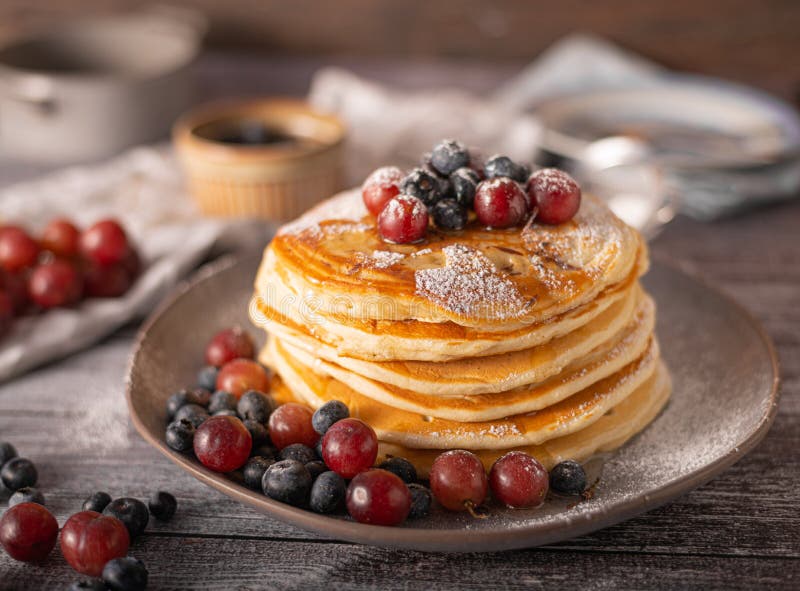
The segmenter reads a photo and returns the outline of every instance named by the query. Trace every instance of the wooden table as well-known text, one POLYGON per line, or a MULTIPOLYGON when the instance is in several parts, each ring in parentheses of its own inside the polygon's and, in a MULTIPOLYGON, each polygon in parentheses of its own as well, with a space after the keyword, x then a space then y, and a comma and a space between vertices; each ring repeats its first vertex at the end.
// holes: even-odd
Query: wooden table
MULTIPOLYGON (((0 436, 36 462, 47 502, 61 524, 93 490, 107 490, 114 496, 145 497, 156 488, 172 491, 179 500, 179 514, 168 524, 153 522, 130 551, 148 565, 152 589, 170 588, 267 589, 530 589, 798 588, 800 584, 800 513, 796 494, 800 476, 800 214, 800 200, 707 225, 678 217, 652 244, 654 256, 669 259, 709 279, 752 311, 764 324, 777 345, 782 364, 782 400, 774 427, 757 449, 711 483, 662 508, 628 522, 564 543, 531 550, 479 555, 437 555, 367 547, 326 540, 255 513, 190 478, 145 444, 126 421, 122 381, 135 326, 128 327, 87 351, 0 386, 0 436)), ((319 60, 309 59, 233 60, 220 55, 206 58, 201 68, 206 96, 263 92, 302 93, 319 60)), ((347 59, 341 63, 365 74, 420 87, 434 80, 485 90, 514 70, 510 67, 393 63, 347 59)), ((61 589, 77 578, 56 550, 41 567, 16 563, 0 553, 0 589, 61 589)), ((0 168, 4 185, 40 171, 7 163, 0 168)))

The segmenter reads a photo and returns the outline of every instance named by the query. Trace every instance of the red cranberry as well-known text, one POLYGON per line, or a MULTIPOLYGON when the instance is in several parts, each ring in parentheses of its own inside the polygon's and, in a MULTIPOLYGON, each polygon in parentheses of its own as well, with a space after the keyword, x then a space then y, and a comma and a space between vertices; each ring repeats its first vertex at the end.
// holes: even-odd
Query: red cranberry
POLYGON ((334 423, 328 430, 323 438, 322 445, 322 456, 328 467, 346 479, 352 478, 357 474, 373 466, 378 453, 378 441, 375 431, 368 425, 359 419, 347 418, 334 423))
POLYGON ((373 469, 357 474, 353 479, 348 488, 346 501, 349 514, 358 522, 378 525, 393 526, 402 523, 408 515, 411 505, 411 497, 408 487, 397 475, 382 469, 373 469))
POLYGON ((369 175, 362 186, 362 197, 365 205, 370 213, 375 216, 379 215, 388 202, 400 192, 400 183, 404 177, 403 173, 398 167, 392 166, 386 166, 376 170, 369 175))
POLYGON ((223 366, 217 375, 216 388, 230 393, 239 398, 248 390, 255 390, 265 393, 270 392, 270 378, 265 369, 259 364, 249 359, 234 359, 223 366))
POLYGON ((194 439, 194 451, 199 461, 212 470, 219 472, 229 472, 240 468, 248 460, 252 446, 252 436, 241 420, 235 417, 222 415, 212 417, 206 420, 197 428, 194 439))
POLYGON ((94 224, 83 232, 80 243, 81 249, 86 258, 99 264, 108 265, 122 262, 128 254, 129 244, 125 231, 116 220, 103 220, 94 224))
POLYGON ((40 250, 38 244, 21 228, 14 226, 4 226, 0 232, 0 266, 9 272, 13 273, 31 267, 36 263, 40 250))
POLYGON ((84 273, 85 287, 87 297, 109 298, 118 297, 124 295, 128 290, 132 284, 132 277, 126 268, 122 264, 106 265, 101 265, 94 262, 89 262, 86 266, 84 273))
POLYGON ((465 450, 452 450, 439 455, 433 462, 430 473, 430 482, 431 490, 436 499, 447 509, 454 511, 463 511, 482 504, 486 497, 488 486, 487 476, 483 464, 477 456, 465 450))
POLYGON ((535 458, 521 451, 512 451, 504 455, 495 462, 490 472, 489 481, 492 493, 495 499, 509 507, 518 508, 538 507, 544 502, 549 486, 549 478, 547 470, 535 458))
POLYGON ((18 315, 24 311, 29 302, 28 295, 28 288, 25 273, 15 273, 5 272, 0 268, 0 290, 4 291, 9 297, 12 303, 14 313, 18 315))
POLYGON ((13 559, 25 562, 43 561, 49 554, 55 545, 58 533, 58 524, 52 514, 44 507, 38 503, 24 502, 7 509, 0 519, 0 544, 13 559))
POLYGON ((404 194, 400 194, 389 201, 378 216, 378 229, 381 236, 385 241, 400 244, 419 242, 425 237, 428 225, 428 209, 418 198, 404 194))
POLYGON ((549 224, 559 224, 564 223, 572 219, 579 209, 581 201, 581 190, 577 182, 566 173, 558 169, 546 168, 534 172, 529 179, 527 185, 527 193, 531 202, 531 207, 538 207, 538 212, 536 218, 538 222, 549 224))
POLYGON ((248 333, 238 326, 220 331, 213 337, 206 347, 205 354, 206 363, 216 367, 220 367, 233 360, 239 358, 253 359, 255 355, 255 347, 252 339, 248 333))
POLYGON ((527 204, 524 192, 516 182, 508 178, 498 177, 481 182, 478 186, 474 200, 474 209, 478 219, 483 225, 496 228, 506 228, 514 226, 522 222, 527 214, 527 204))
POLYGON ((41 242, 42 247, 59 257, 68 258, 73 258, 78 255, 80 246, 80 232, 77 227, 68 220, 64 219, 57 219, 50 222, 45 228, 42 233, 41 242))
POLYGON ((14 316, 14 307, 10 296, 5 291, 0 291, 0 337, 6 334, 10 329, 14 316))
POLYGON ((93 511, 82 511, 71 516, 64 525, 61 535, 60 547, 63 555, 66 560, 77 572, 95 577, 99 577, 105 564, 115 558, 126 556, 130 542, 128 530, 122 522, 115 517, 105 516, 93 511))
POLYGON ((28 285, 28 293, 32 301, 45 309, 57 307, 65 307, 73 305, 79 301, 82 295, 83 287, 82 278, 73 264, 65 260, 57 259, 52 261, 41 264, 34 269, 29 278, 28 285))
POLYGON ((306 406, 296 403, 288 403, 280 406, 271 414, 268 422, 270 437, 274 446, 281 450, 289 445, 299 443, 314 448, 320 436, 314 429, 312 423, 313 412, 306 406))

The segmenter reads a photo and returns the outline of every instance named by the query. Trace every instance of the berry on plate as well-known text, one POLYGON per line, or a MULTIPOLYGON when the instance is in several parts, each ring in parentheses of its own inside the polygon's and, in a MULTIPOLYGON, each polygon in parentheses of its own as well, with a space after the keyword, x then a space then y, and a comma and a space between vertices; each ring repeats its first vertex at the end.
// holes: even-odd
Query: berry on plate
POLYGON ((418 198, 425 206, 431 206, 437 201, 444 196, 440 180, 431 172, 422 168, 414 168, 402 181, 400 187, 401 194, 409 195, 418 198))
POLYGON ((512 451, 505 454, 494 463, 490 471, 489 480, 492 493, 495 499, 509 507, 516 508, 530 508, 540 506, 544 501, 549 487, 547 471, 538 460, 526 453, 519 451, 512 451))
POLYGON ((195 455, 203 465, 214 471, 221 472, 229 472, 243 466, 249 457, 252 446, 252 436, 239 418, 227 416, 215 416, 206 420, 196 431, 193 444, 195 455))
POLYGON ((385 241, 397 244, 415 243, 424 239, 429 221, 427 208, 421 200, 409 194, 400 194, 389 201, 378 217, 378 230, 381 237, 385 241))
POLYGON ((580 495, 584 493, 587 487, 587 479, 585 471, 581 464, 573 460, 565 460, 554 466, 550 473, 549 478, 550 488, 555 492, 564 495, 580 495))
POLYGON ((482 504, 487 496, 488 482, 485 470, 479 458, 469 451, 463 450, 452 450, 439 455, 433 462, 430 473, 430 484, 432 493, 442 506, 452 511, 460 511, 469 510, 482 504))
POLYGON ((407 486, 398 476, 385 470, 377 469, 371 469, 356 475, 348 486, 346 502, 349 514, 358 522, 377 525, 392 526, 402 523, 408 516, 411 505, 411 495, 407 486))
POLYGON ((413 483, 417 481, 417 471, 413 464, 406 459, 401 457, 393 457, 387 459, 379 465, 379 468, 389 471, 395 474, 408 484, 413 483))
POLYGON ((439 173, 445 176, 449 175, 459 168, 466 167, 470 161, 470 155, 468 149, 461 143, 451 139, 440 141, 431 152, 430 162, 432 167, 439 173))
POLYGON ((400 184, 403 179, 403 173, 397 166, 386 166, 373 171, 367 178, 362 186, 362 198, 367 209, 373 216, 378 216, 388 202, 400 192, 400 184))
POLYGON ((322 454, 324 462, 329 468, 348 480, 359 473, 372 467, 377 456, 378 448, 378 442, 376 432, 368 425, 359 419, 353 418, 347 418, 337 422, 326 432, 322 442, 322 454))
POLYGON ((518 164, 506 156, 500 155, 496 155, 487 160, 484 166, 485 175, 487 179, 503 177, 509 178, 520 183, 525 183, 530 175, 530 170, 526 165, 518 164))
POLYGON ((269 419, 269 434, 273 444, 280 450, 294 443, 300 443, 313 448, 319 439, 319 435, 314 429, 312 423, 312 411, 306 406, 296 403, 288 403, 280 406, 272 413, 269 419))
POLYGON ((339 475, 332 471, 325 471, 316 478, 313 483, 310 494, 310 508, 317 513, 326 514, 335 512, 343 508, 345 504, 347 486, 345 480, 339 475))
POLYGON ((270 392, 270 378, 265 369, 259 364, 251 359, 237 358, 226 363, 222 367, 217 377, 216 389, 229 392, 238 398, 249 390, 255 390, 261 392, 270 392))
POLYGON ((349 417, 349 409, 343 402, 336 400, 331 400, 322 405, 313 413, 312 420, 312 425, 315 431, 320 435, 324 435, 331 426, 338 421, 349 417))
POLYGON ((244 359, 253 359, 255 354, 255 346, 252 339, 248 333, 239 327, 234 327, 217 332, 206 347, 205 354, 206 363, 216 367, 220 367, 231 361, 241 358, 244 359))
POLYGON ((559 224, 564 223, 572 219, 579 209, 581 201, 581 190, 577 182, 565 172, 555 168, 544 168, 533 173, 527 183, 526 189, 532 207, 538 208, 536 221, 547 224, 559 224))
POLYGON ((433 206, 432 211, 434 222, 441 229, 454 231, 463 230, 466 225, 468 218, 467 210, 458 203, 455 199, 447 198, 439 201, 433 206))
POLYGON ((474 201, 474 209, 479 221, 485 226, 497 228, 508 228, 521 223, 525 218, 528 212, 527 201, 524 193, 517 182, 505 177, 499 177, 481 182, 478 186, 474 201))
POLYGON ((298 506, 306 503, 312 486, 312 478, 307 468, 301 463, 295 460, 283 460, 271 465, 264 474, 262 484, 263 492, 271 498, 287 504, 298 506))

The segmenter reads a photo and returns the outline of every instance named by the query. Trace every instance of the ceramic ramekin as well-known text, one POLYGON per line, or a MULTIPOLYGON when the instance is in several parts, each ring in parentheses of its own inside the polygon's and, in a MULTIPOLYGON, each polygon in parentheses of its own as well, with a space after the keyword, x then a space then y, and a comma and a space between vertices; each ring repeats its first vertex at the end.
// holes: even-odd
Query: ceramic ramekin
POLYGON ((341 189, 343 156, 344 126, 338 118, 316 111, 303 101, 293 99, 271 98, 219 103, 199 107, 179 119, 173 130, 173 141, 186 175, 190 191, 203 212, 208 215, 232 217, 255 217, 281 222, 292 219, 316 203, 341 189), (224 142, 215 136, 224 134, 224 129, 240 122, 255 122, 291 140, 273 144, 255 145, 224 142))

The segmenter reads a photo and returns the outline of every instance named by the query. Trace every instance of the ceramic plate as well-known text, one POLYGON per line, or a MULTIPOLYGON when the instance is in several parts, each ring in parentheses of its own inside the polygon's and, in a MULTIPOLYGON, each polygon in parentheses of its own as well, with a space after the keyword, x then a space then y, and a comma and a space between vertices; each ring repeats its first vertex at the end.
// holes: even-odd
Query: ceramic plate
POLYGON ((658 303, 658 332, 664 356, 673 376, 674 392, 666 409, 645 431, 602 462, 602 474, 593 499, 568 509, 569 500, 553 499, 537 510, 492 509, 489 518, 482 520, 436 508, 430 517, 393 528, 358 524, 344 517, 330 517, 278 503, 204 467, 191 457, 171 451, 164 442, 166 399, 172 392, 193 382, 206 342, 218 329, 235 324, 248 326, 247 307, 258 259, 220 261, 202 270, 195 279, 179 288, 141 329, 130 363, 127 393, 132 422, 144 438, 178 466, 210 486, 270 516, 332 538, 361 543, 433 551, 492 551, 535 546, 572 538, 619 522, 664 504, 712 479, 753 448, 768 430, 777 407, 777 363, 770 340, 748 313, 723 295, 676 269, 656 263, 643 282, 658 303))

